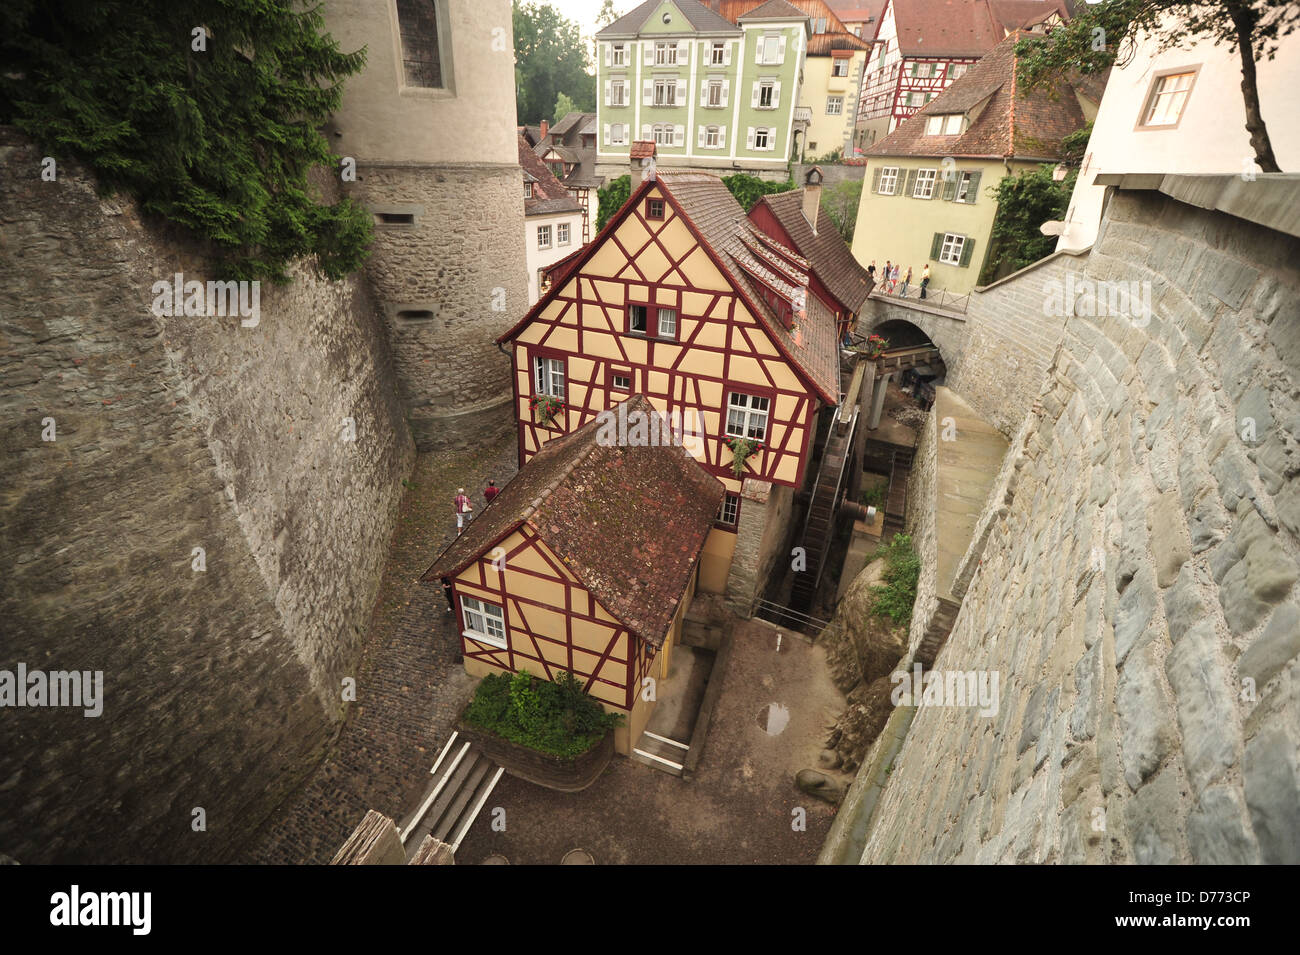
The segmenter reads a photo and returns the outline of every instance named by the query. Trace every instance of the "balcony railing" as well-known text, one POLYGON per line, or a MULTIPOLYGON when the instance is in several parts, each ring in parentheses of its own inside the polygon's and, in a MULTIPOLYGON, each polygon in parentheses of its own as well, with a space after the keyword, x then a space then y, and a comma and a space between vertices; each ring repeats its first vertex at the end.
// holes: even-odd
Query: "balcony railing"
POLYGON ((811 123, 812 119, 812 111, 811 107, 800 107, 796 106, 794 113, 794 123, 811 123))

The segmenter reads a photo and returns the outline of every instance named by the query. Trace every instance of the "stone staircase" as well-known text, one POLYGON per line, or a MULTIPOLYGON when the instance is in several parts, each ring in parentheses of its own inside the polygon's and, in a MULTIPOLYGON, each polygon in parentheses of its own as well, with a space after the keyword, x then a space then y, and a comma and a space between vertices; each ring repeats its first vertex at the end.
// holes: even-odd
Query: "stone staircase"
POLYGON ((660 771, 679 777, 683 775, 683 764, 690 745, 645 730, 632 751, 631 758, 660 771))
POLYGON ((901 446, 894 446, 890 468, 890 476, 884 510, 883 531, 886 536, 903 531, 906 519, 907 487, 914 459, 914 449, 901 446))

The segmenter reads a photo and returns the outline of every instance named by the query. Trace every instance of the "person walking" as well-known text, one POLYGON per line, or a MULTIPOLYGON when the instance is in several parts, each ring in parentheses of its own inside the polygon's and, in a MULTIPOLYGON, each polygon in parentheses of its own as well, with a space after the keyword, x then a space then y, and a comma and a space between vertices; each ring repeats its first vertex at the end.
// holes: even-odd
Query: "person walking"
POLYGON ((488 485, 484 490, 484 496, 487 503, 491 504, 494 499, 500 491, 500 489, 496 487, 494 480, 489 480, 488 485))
POLYGON ((908 286, 912 277, 912 268, 909 266, 902 280, 902 285, 901 296, 906 297, 908 286))
POLYGON ((450 582, 444 581, 442 585, 444 590, 444 595, 447 602, 447 613, 454 613, 454 607, 453 588, 450 582))
POLYGON ((462 486, 458 491, 454 499, 454 505, 457 521, 457 536, 459 537, 463 531, 466 516, 473 508, 471 501, 465 494, 465 490, 462 486))
POLYGON ((899 266, 894 264, 891 271, 890 280, 890 293, 894 295, 899 279, 899 266))
POLYGON ((866 271, 870 282, 874 288, 876 284, 876 272, 877 270, 875 260, 872 260, 866 271))
POLYGON ((930 266, 928 262, 923 269, 920 285, 920 299, 925 299, 927 296, 927 288, 930 281, 930 266))
POLYGON ((882 273, 882 290, 884 294, 889 294, 890 288, 891 268, 892 268, 890 260, 887 260, 882 273))

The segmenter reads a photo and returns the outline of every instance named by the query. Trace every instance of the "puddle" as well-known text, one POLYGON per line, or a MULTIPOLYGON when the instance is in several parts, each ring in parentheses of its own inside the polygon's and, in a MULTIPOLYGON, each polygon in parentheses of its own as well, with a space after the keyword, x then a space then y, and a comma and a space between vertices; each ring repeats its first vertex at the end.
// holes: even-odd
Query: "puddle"
POLYGON ((789 709, 784 705, 777 703, 769 703, 761 709, 757 721, 759 726, 769 735, 774 736, 779 734, 787 727, 790 717, 789 709))

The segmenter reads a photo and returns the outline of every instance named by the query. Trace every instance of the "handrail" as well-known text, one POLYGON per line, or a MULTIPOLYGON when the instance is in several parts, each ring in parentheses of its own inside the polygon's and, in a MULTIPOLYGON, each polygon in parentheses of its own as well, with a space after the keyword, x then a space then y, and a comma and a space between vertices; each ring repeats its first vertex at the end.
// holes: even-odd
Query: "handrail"
MULTIPOLYGON (((831 508, 827 531, 827 537, 823 551, 828 549, 833 528, 836 505, 850 456, 847 452, 851 447, 860 411, 855 405, 854 413, 847 430, 847 437, 845 441, 845 453, 842 458, 834 492, 831 499, 831 508)), ((825 552, 819 560, 817 573, 813 586, 814 595, 820 583, 826 565, 825 552)))

